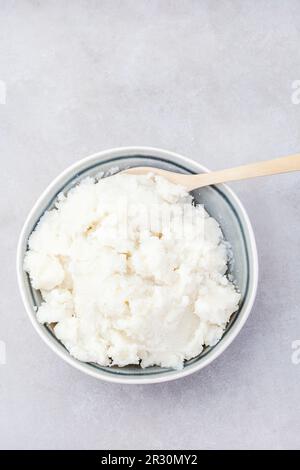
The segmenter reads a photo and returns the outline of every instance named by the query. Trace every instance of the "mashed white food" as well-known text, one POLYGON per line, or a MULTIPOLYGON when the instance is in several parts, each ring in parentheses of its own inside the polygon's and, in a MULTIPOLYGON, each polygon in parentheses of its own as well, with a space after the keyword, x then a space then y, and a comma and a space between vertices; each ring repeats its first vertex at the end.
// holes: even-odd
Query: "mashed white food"
POLYGON ((205 345, 213 345, 218 342, 232 313, 237 310, 240 296, 232 282, 226 277, 227 263, 227 249, 218 223, 200 206, 193 206, 191 196, 181 187, 155 176, 116 175, 99 181, 88 178, 64 195, 60 196, 55 208, 45 213, 30 238, 24 265, 29 274, 34 288, 41 291, 43 302, 37 312, 39 322, 53 325, 55 333, 73 356, 82 361, 97 363, 104 366, 138 364, 142 367, 153 365, 182 369, 184 361, 199 355, 205 345))

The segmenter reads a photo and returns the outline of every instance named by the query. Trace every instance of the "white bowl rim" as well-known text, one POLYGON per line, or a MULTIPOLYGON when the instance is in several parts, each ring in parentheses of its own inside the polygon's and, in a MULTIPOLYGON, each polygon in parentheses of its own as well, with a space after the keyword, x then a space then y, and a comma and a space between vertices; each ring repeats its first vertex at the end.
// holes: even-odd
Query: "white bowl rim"
POLYGON ((228 185, 223 184, 232 199, 238 207, 243 217, 246 229, 249 239, 250 250, 252 254, 252 285, 250 289, 246 307, 243 312, 243 316, 239 318, 239 323, 234 325, 218 344, 218 349, 212 349, 207 356, 203 357, 200 361, 196 362, 186 369, 175 371, 170 375, 156 376, 152 376, 140 378, 137 377, 102 374, 100 369, 93 370, 86 367, 85 363, 79 361, 70 355, 64 355, 58 347, 55 340, 46 335, 44 328, 38 321, 36 317, 36 313, 30 304, 25 294, 25 286, 23 280, 23 247, 25 235, 30 225, 32 225, 32 217, 38 209, 41 203, 51 190, 66 176, 70 173, 97 158, 99 161, 114 154, 128 153, 128 156, 135 153, 146 154, 159 157, 172 157, 188 164, 196 166, 203 172, 210 172, 210 170, 196 161, 175 152, 162 149, 156 147, 140 146, 127 146, 108 149, 93 154, 77 161, 64 170, 49 184, 36 201, 29 213, 25 221, 20 234, 17 249, 16 263, 17 273, 17 278, 22 300, 30 320, 34 328, 46 344, 61 358, 72 366, 84 373, 98 379, 113 383, 126 384, 148 384, 159 383, 176 380, 189 375, 207 366, 225 351, 237 336, 245 324, 253 306, 256 295, 258 282, 258 256, 255 238, 252 226, 246 210, 240 200, 228 185))

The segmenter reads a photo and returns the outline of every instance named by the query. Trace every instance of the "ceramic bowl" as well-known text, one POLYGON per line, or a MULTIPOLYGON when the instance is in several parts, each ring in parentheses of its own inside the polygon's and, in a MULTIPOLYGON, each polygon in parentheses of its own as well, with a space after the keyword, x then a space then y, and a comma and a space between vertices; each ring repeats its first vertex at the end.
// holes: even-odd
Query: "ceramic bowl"
POLYGON ((32 287, 29 277, 22 267, 29 237, 43 213, 52 207, 59 193, 67 191, 85 177, 95 175, 102 171, 106 175, 133 166, 153 166, 165 169, 188 174, 207 172, 206 168, 194 161, 172 152, 155 148, 139 147, 127 147, 104 151, 90 156, 69 167, 52 182, 39 198, 30 212, 25 223, 20 236, 17 254, 17 267, 18 281, 22 297, 28 316, 37 332, 50 348, 59 356, 74 367, 94 377, 112 382, 135 384, 146 384, 177 379, 198 371, 212 362, 227 348, 237 335, 245 323, 253 304, 256 292, 258 277, 258 264, 255 240, 250 222, 244 207, 233 191, 225 185, 211 186, 193 192, 196 201, 203 204, 208 212, 212 216, 219 222, 226 239, 232 245, 233 259, 229 264, 228 269, 236 281, 241 293, 241 300, 238 312, 232 315, 231 319, 222 338, 216 346, 205 348, 200 355, 186 362, 182 370, 165 369, 158 367, 151 367, 143 369, 138 366, 116 367, 104 367, 91 363, 83 363, 72 357, 66 349, 54 335, 50 328, 37 322, 36 311, 41 302, 41 294, 32 287))

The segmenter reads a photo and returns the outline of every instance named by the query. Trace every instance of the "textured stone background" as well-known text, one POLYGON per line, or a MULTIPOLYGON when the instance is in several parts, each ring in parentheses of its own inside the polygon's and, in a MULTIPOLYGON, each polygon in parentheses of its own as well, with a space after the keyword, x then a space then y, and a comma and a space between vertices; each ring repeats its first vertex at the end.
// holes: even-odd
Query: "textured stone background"
POLYGON ((62 0, 58 1, 0 0, 0 148, 1 170, 0 199, 1 292, 0 301, 0 340, 6 343, 6 365, 0 365, 0 447, 30 449, 199 448, 300 448, 300 366, 292 363, 292 342, 300 339, 300 214, 299 210, 300 176, 296 174, 232 184, 249 212, 257 238, 260 263, 260 283, 255 307, 244 329, 231 347, 208 368, 180 381, 152 386, 120 386, 101 382, 83 375, 60 360, 41 341, 28 321, 18 293, 15 271, 15 251, 19 231, 28 211, 45 186, 64 168, 78 159, 100 150, 122 145, 151 145, 173 150, 195 159, 213 169, 300 152, 300 93, 293 92, 293 83, 300 78, 300 0, 239 0, 233 1, 201 0, 62 0))

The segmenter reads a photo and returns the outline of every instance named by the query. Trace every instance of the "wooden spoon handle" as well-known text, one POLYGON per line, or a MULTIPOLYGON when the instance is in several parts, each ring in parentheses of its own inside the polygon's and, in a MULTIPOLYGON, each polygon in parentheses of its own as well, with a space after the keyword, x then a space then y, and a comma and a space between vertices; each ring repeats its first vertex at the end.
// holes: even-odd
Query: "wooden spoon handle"
POLYGON ((251 164, 209 173, 206 174, 194 175, 190 177, 189 186, 189 190, 208 185, 223 183, 231 181, 240 180, 262 176, 272 175, 287 172, 300 171, 300 154, 296 154, 294 155, 288 156, 272 160, 259 162, 257 163, 251 164))

